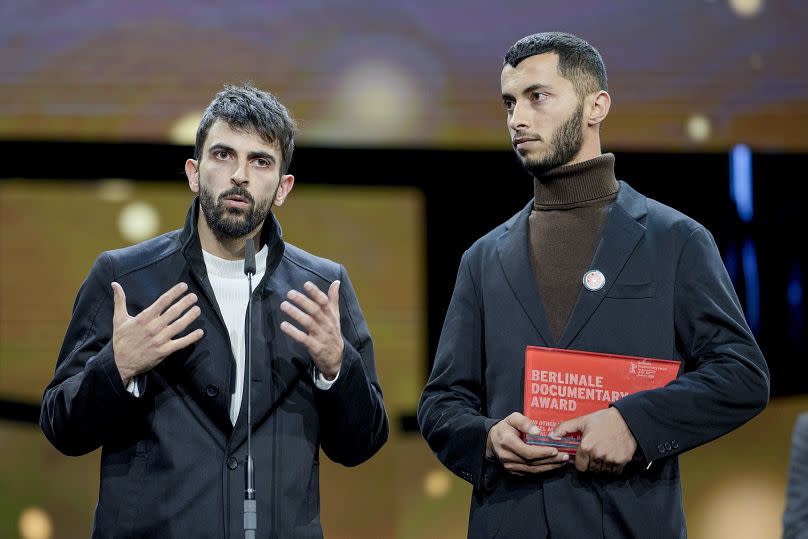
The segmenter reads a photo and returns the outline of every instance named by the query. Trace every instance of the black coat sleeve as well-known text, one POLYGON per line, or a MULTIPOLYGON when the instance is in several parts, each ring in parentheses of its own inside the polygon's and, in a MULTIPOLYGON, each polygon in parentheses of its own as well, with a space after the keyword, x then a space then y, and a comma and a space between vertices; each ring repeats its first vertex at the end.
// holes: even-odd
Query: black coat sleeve
POLYGON ((791 450, 786 501, 786 506, 783 517, 783 539, 808 539, 808 413, 803 413, 798 419, 793 432, 791 450))
POLYGON ((343 358, 338 379, 328 390, 315 389, 320 419, 321 441, 322 448, 329 458, 346 466, 359 465, 376 453, 387 440, 389 425, 375 363, 374 350, 368 327, 361 310, 354 290, 346 271, 340 265, 340 304, 341 326, 344 342, 343 358))
POLYGON ((126 391, 114 360, 112 342, 113 299, 110 284, 114 277, 107 254, 102 254, 96 261, 79 292, 73 308, 72 317, 57 362, 54 376, 44 392, 41 408, 40 425, 46 437, 61 452, 68 455, 83 455, 103 445, 106 435, 120 425, 138 400, 126 391))
POLYGON ((498 420, 486 417, 483 413, 483 378, 484 360, 481 300, 474 282, 466 252, 461 262, 454 290, 443 326, 433 368, 420 400, 418 412, 418 421, 422 434, 440 461, 454 473, 472 484, 475 489, 486 488, 496 479, 497 466, 484 458, 488 431, 498 420))
POLYGON ((683 247, 677 265, 674 297, 674 319, 677 348, 684 361, 683 374, 664 388, 640 392, 625 397, 614 403, 631 430, 647 462, 684 452, 725 434, 746 422, 765 408, 769 395, 769 375, 766 363, 745 320, 742 309, 713 238, 704 227, 696 227, 683 247))

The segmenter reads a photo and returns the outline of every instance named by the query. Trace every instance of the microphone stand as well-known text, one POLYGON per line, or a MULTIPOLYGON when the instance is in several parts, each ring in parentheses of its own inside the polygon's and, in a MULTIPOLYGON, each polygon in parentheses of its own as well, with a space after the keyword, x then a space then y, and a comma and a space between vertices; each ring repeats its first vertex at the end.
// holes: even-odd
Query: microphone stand
POLYGON ((247 454, 245 472, 244 523, 245 539, 255 539, 256 535, 257 519, 255 492, 255 484, 254 467, 251 449, 251 433, 252 429, 251 412, 251 337, 252 327, 251 320, 253 287, 252 282, 252 276, 256 273, 255 246, 252 238, 248 238, 245 247, 245 255, 244 272, 248 278, 249 293, 246 316, 245 342, 246 348, 247 410, 247 454))

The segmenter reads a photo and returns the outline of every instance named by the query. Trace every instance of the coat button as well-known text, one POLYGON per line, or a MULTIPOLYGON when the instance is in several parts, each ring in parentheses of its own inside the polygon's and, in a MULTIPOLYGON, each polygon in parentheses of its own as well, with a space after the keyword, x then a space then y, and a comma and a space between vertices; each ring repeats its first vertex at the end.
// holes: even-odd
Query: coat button
POLYGON ((678 441, 674 440, 671 442, 673 449, 678 449, 679 447, 678 441))
POLYGON ((213 384, 209 384, 206 389, 206 392, 209 397, 213 397, 217 396, 219 392, 219 388, 215 385, 213 384))
POLYGON ((665 450, 665 446, 663 444, 659 444, 657 447, 659 453, 664 454, 666 449, 665 450))
POLYGON ((231 456, 232 457, 229 457, 227 461, 227 465, 229 469, 233 470, 237 469, 238 465, 238 462, 236 458, 231 456))
POLYGON ((666 451, 668 451, 672 450, 672 446, 670 442, 666 442, 665 445, 664 443, 666 451))

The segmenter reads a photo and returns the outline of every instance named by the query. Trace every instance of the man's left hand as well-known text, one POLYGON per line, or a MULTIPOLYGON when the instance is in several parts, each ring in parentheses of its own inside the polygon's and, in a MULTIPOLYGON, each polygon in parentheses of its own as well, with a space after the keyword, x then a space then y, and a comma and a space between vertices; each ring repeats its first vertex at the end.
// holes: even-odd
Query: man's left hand
POLYGON ((307 281, 304 285, 305 295, 297 290, 290 290, 287 295, 288 300, 281 303, 281 310, 300 325, 302 330, 285 321, 280 324, 281 330, 292 338, 306 347, 317 369, 328 380, 333 380, 340 370, 344 347, 340 326, 339 299, 340 281, 335 281, 330 285, 327 295, 311 282, 307 281))
POLYGON ((562 437, 574 432, 582 432, 582 437, 575 460, 575 466, 580 471, 605 472, 613 474, 620 474, 626 464, 632 460, 637 448, 637 442, 618 410, 613 407, 609 408, 563 422, 556 427, 551 435, 555 437, 562 437))

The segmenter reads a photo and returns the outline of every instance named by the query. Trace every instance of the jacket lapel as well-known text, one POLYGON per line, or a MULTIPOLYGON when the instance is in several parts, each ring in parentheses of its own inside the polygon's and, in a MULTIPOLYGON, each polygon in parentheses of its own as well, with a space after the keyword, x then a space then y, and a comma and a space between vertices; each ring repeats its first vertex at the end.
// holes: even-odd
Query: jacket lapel
POLYGON ((529 255, 528 220, 533 204, 532 200, 525 209, 514 217, 506 225, 507 229, 498 240, 497 249, 500 263, 509 286, 541 339, 547 346, 552 346, 554 342, 542 301, 532 268, 529 255))
POLYGON ((645 232, 646 228, 641 222, 647 213, 647 199, 621 180, 618 196, 610 212, 600 241, 589 269, 598 270, 605 276, 605 284, 600 290, 590 291, 582 285, 576 303, 568 320, 559 342, 559 348, 567 348, 572 342, 606 296, 645 232))

